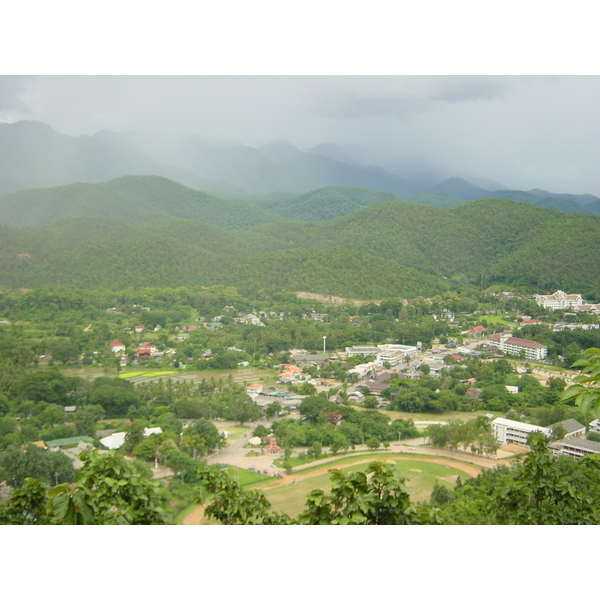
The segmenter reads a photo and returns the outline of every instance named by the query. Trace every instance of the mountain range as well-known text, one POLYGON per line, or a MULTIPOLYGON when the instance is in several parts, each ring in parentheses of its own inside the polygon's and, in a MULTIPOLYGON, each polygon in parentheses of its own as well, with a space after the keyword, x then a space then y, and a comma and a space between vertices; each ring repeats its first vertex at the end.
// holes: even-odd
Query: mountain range
MULTIPOLYGON (((462 203, 486 197, 502 197, 566 212, 580 212, 586 214, 600 214, 600 198, 590 195, 558 194, 537 189, 525 191, 501 189, 492 181, 452 178, 439 181, 439 168, 426 163, 398 165, 394 173, 377 165, 360 164, 360 160, 366 160, 359 148, 325 144, 302 150, 285 141, 274 142, 254 149, 233 140, 213 140, 194 135, 180 137, 136 132, 120 133, 101 131, 92 136, 82 135, 76 137, 60 134, 49 126, 36 120, 0 124, 0 195, 36 188, 48 188, 74 183, 101 183, 129 175, 157 175, 224 199, 254 203, 303 195, 325 187, 360 187, 377 192, 386 192, 403 200, 448 208, 462 203)), ((336 208, 324 212, 337 216, 336 208)))
POLYGON ((568 195, 539 190, 489 190, 463 179, 451 178, 423 190, 412 180, 376 167, 344 162, 352 153, 331 144, 303 151, 282 141, 255 150, 232 141, 206 140, 196 136, 169 139, 139 134, 101 132, 94 136, 65 137, 40 122, 0 124, 0 248, 0 286, 15 288, 63 285, 71 287, 121 289, 134 286, 231 285, 248 292, 278 288, 362 298, 431 296, 450 290, 482 289, 497 284, 527 291, 575 290, 593 300, 600 297, 600 199, 590 195, 568 195))

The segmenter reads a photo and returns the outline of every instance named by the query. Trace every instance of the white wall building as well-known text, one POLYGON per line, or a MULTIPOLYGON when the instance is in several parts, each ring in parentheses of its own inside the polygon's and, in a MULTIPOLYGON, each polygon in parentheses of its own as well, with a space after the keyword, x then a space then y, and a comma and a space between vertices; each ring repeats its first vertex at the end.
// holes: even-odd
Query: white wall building
POLYGON ((536 431, 540 431, 549 437, 553 431, 549 428, 529 424, 498 417, 491 422, 492 430, 496 438, 501 444, 512 443, 527 446, 527 439, 530 434, 536 431))
POLYGON ((542 306, 544 308, 552 310, 562 310, 570 308, 574 308, 579 306, 587 304, 580 294, 567 294, 561 290, 557 290, 554 294, 548 295, 535 295, 535 299, 538 305, 542 306))
POLYGON ((548 350, 547 346, 535 341, 513 337, 511 332, 504 332, 492 336, 487 340, 488 344, 494 346, 508 354, 519 356, 524 351, 526 360, 541 360, 545 358, 548 350))

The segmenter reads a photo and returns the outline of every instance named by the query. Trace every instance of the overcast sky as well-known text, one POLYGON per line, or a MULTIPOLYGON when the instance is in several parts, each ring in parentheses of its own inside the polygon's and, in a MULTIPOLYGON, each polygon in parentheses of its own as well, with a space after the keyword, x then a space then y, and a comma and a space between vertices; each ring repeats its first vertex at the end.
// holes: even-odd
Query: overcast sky
POLYGON ((527 189, 539 187, 558 192, 600 194, 600 76, 173 76, 4 76, 0 78, 0 121, 11 122, 22 119, 39 119, 65 135, 93 134, 105 128, 112 131, 151 130, 234 139, 253 147, 282 138, 303 149, 321 143, 355 144, 365 148, 365 160, 393 168, 414 160, 437 164, 445 174, 493 179, 510 188, 527 189))

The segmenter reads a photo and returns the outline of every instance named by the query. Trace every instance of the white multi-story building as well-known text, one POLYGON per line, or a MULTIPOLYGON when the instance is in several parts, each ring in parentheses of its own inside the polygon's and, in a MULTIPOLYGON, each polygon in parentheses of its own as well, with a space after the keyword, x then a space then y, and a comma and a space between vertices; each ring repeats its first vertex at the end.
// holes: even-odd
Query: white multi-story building
POLYGON ((535 295, 535 299, 538 305, 551 310, 557 310, 572 309, 587 304, 580 294, 567 294, 561 290, 557 290, 554 294, 548 295, 535 295))
POLYGON ((510 443, 514 443, 520 445, 527 446, 527 439, 530 434, 537 431, 544 433, 548 438, 553 431, 549 428, 529 424, 498 417, 491 422, 493 432, 496 438, 501 444, 510 443))
POLYGON ((526 360, 543 360, 547 355, 548 347, 541 343, 529 340, 513 337, 511 332, 504 332, 490 337, 487 341, 490 345, 494 346, 508 354, 519 356, 524 351, 526 360))

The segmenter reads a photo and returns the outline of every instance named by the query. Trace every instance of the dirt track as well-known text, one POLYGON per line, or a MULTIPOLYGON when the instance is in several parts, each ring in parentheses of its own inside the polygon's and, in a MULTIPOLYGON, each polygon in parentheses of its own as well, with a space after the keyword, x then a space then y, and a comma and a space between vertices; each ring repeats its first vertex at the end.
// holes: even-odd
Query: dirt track
MULTIPOLYGON (((332 467, 326 465, 318 469, 312 470, 308 473, 294 473, 291 475, 286 475, 281 478, 256 487, 255 489, 268 490, 292 484, 293 481, 299 481, 311 478, 328 472, 332 467)), ((471 465, 467 465, 453 460, 435 459, 408 456, 404 457, 394 457, 393 460, 417 460, 420 462, 427 462, 452 467, 462 471, 471 476, 476 477, 481 473, 481 469, 471 465)), ((184 525, 201 525, 204 515, 204 508, 200 506, 186 516, 182 523, 184 525)), ((343 467, 373 462, 375 459, 371 458, 362 459, 347 465, 343 465, 343 467)))

